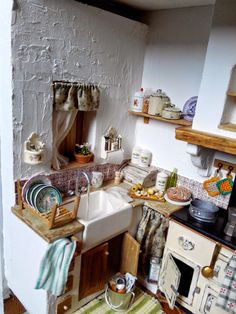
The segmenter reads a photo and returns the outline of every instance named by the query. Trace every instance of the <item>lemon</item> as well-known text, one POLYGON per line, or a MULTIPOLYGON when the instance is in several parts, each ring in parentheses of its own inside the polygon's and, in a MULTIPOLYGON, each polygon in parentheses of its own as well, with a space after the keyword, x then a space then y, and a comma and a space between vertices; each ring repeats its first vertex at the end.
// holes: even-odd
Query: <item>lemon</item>
POLYGON ((141 188, 143 188, 141 184, 139 184, 141 183, 137 184, 138 189, 141 190, 143 189, 141 188))
POLYGON ((147 194, 148 192, 149 195, 153 195, 155 192, 156 191, 152 188, 148 188, 147 194))
POLYGON ((132 193, 133 192, 137 192, 138 190, 138 185, 133 185, 131 188, 132 193))

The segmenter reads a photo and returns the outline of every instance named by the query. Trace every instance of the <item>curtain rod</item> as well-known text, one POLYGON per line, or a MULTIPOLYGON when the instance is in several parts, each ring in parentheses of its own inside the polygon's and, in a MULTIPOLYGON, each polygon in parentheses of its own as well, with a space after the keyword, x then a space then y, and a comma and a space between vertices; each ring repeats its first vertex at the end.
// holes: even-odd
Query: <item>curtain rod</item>
POLYGON ((74 82, 66 81, 60 80, 62 81, 57 80, 59 81, 53 81, 51 85, 54 86, 56 85, 54 84, 60 83, 58 84, 62 83, 60 84, 76 85, 94 85, 98 86, 98 84, 96 83, 90 83, 74 82))

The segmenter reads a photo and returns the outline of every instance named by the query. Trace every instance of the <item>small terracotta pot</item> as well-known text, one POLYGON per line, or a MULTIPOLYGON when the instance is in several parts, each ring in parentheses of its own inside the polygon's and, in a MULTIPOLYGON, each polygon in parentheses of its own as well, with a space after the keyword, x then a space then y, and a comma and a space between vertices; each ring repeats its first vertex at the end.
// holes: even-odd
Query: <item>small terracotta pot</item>
POLYGON ((79 163, 84 164, 82 163, 87 163, 91 160, 92 156, 92 154, 86 155, 79 154, 75 154, 76 161, 79 163))

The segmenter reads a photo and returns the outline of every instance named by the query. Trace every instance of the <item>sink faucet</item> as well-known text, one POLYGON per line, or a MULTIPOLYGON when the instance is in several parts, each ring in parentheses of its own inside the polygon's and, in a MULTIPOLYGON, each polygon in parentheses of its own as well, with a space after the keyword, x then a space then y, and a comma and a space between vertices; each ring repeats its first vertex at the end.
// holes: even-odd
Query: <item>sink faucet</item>
POLYGON ((78 195, 87 190, 87 196, 88 194, 89 196, 90 190, 90 181, 89 177, 87 173, 83 171, 79 172, 79 175, 76 180, 76 185, 75 194, 78 195), (86 190, 86 187, 79 187, 79 179, 82 174, 86 179, 87 183, 87 188, 86 190))

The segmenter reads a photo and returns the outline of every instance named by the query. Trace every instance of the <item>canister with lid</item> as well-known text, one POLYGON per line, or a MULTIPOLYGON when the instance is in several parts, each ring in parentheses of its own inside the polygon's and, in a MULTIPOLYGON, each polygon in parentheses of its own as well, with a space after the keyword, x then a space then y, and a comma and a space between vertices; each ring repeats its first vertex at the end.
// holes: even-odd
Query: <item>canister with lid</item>
POLYGON ((166 119, 180 119, 181 117, 181 110, 173 105, 171 106, 166 108, 162 110, 162 112, 161 116, 166 119))
POLYGON ((135 164, 139 164, 140 160, 141 152, 142 152, 142 148, 141 148, 137 146, 135 146, 132 151, 131 163, 135 164))
POLYGON ((142 87, 141 89, 134 94, 133 102, 132 107, 132 111, 141 112, 142 112, 144 100, 144 92, 142 87))
POLYGON ((163 172, 159 172, 157 175, 156 181, 156 185, 155 186, 158 191, 160 191, 164 192, 166 189, 168 179, 168 175, 167 174, 163 172))
POLYGON ((170 102, 170 100, 168 96, 164 93, 163 93, 161 89, 158 89, 157 91, 150 96, 149 103, 149 107, 148 114, 153 115, 161 115, 163 108, 167 107, 168 106, 168 102, 170 102))
POLYGON ((150 166, 151 162, 152 154, 149 150, 145 149, 144 148, 141 152, 140 156, 139 165, 139 166, 143 167, 147 167, 150 166))
POLYGON ((154 283, 158 282, 159 275, 161 266, 161 258, 159 257, 152 257, 150 260, 150 265, 148 277, 148 282, 154 283))

